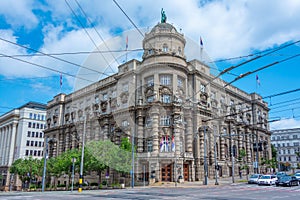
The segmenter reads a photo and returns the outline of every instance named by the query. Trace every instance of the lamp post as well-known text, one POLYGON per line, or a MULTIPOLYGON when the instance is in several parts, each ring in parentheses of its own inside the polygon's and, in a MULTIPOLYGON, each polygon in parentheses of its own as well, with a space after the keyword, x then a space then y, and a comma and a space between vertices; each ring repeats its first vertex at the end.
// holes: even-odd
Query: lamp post
POLYGON ((44 165, 43 169, 42 184, 42 191, 43 193, 45 189, 45 185, 46 171, 47 160, 48 152, 48 137, 46 137, 45 147, 44 156, 44 165))
POLYGON ((204 130, 204 185, 207 185, 208 183, 208 175, 207 160, 207 151, 206 147, 207 149, 206 140, 206 132, 207 130, 205 129, 209 128, 207 126, 203 126, 204 130))
POLYGON ((84 149, 85 143, 86 127, 86 116, 84 116, 83 132, 82 141, 82 149, 81 156, 80 169, 79 184, 78 192, 82 192, 83 175, 83 171, 84 157, 84 149))
POLYGON ((216 127, 214 127, 214 152, 215 168, 215 185, 219 185, 218 180, 218 168, 217 155, 216 140, 216 135, 217 137, 216 132, 216 127))

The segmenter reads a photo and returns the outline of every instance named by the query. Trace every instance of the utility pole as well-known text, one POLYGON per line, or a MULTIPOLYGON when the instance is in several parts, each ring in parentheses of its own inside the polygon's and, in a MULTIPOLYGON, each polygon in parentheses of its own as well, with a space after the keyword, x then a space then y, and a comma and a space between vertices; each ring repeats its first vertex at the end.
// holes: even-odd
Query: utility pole
POLYGON ((81 158, 80 169, 79 184, 78 192, 82 192, 83 182, 83 172, 84 156, 84 149, 85 143, 86 127, 86 115, 84 115, 83 133, 82 134, 82 147, 81 158))
POLYGON ((216 127, 214 127, 214 152, 215 168, 215 185, 219 185, 218 180, 218 168, 217 155, 216 140, 216 135, 217 137, 216 132, 216 127))
POLYGON ((205 177, 204 181, 204 185, 207 185, 208 183, 208 176, 207 161, 207 151, 206 147, 207 149, 206 140, 206 132, 207 126, 204 126, 204 177, 205 175, 204 179, 205 177))
POLYGON ((259 162, 258 164, 259 159, 259 155, 258 150, 259 150, 258 145, 258 134, 257 130, 255 135, 255 129, 254 131, 255 128, 254 125, 256 123, 255 116, 254 103, 252 99, 252 135, 254 135, 256 136, 256 145, 255 143, 256 149, 255 147, 256 153, 256 161, 255 163, 256 173, 259 173, 259 162))
POLYGON ((45 149, 44 154, 44 165, 43 170, 42 185, 42 191, 43 193, 45 189, 45 185, 46 171, 47 160, 48 152, 48 137, 46 137, 45 149))
POLYGON ((236 182, 235 181, 234 176, 234 170, 235 172, 234 167, 234 156, 233 149, 232 138, 231 127, 231 123, 229 120, 229 128, 230 142, 231 153, 232 167, 232 173, 231 171, 232 175, 232 183, 236 182))

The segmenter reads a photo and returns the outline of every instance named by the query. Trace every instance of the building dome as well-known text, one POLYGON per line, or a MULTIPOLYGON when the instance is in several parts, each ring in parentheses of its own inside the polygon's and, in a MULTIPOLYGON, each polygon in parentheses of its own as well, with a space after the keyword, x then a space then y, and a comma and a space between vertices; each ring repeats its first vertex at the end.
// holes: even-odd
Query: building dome
POLYGON ((184 50, 184 46, 185 48, 186 41, 184 38, 183 34, 179 33, 173 25, 163 22, 165 23, 159 23, 153 27, 149 33, 146 33, 145 37, 143 41, 143 48, 144 50, 143 59, 145 59, 149 57, 161 55, 168 55, 180 57, 185 59, 184 50))
POLYGON ((176 28, 172 25, 168 23, 159 23, 155 26, 154 26, 150 32, 150 33, 163 32, 161 31, 170 32, 177 32, 176 28))

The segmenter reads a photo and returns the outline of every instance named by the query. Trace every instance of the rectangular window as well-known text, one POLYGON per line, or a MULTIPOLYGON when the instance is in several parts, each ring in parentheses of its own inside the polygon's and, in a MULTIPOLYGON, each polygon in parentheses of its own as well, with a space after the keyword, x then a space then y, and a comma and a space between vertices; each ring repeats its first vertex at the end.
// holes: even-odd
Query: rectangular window
POLYGON ((183 82, 184 82, 182 78, 178 77, 177 82, 177 86, 183 88, 183 82))
POLYGON ((26 150, 25 152, 25 156, 28 156, 29 154, 29 150, 26 150))
POLYGON ((35 123, 33 123, 32 126, 32 128, 35 128, 35 123))
POLYGON ((32 134, 31 137, 34 137, 35 136, 35 132, 30 133, 32 134))
POLYGON ((154 96, 151 96, 147 97, 147 102, 150 103, 154 101, 154 96))
POLYGON ((38 146, 41 147, 42 146, 42 142, 40 141, 38 146))
POLYGON ((37 117, 38 120, 40 120, 40 114, 38 114, 37 117))
POLYGON ((35 137, 37 137, 38 139, 39 135, 39 131, 38 133, 37 131, 35 137))
POLYGON ((37 116, 38 115, 34 114, 34 120, 36 120, 37 116))
POLYGON ((38 151, 38 156, 42 155, 41 154, 41 151, 39 149, 38 151))
POLYGON ((43 138, 43 134, 44 133, 40 132, 40 138, 43 138))
POLYGON ((109 94, 105 93, 103 95, 103 99, 105 102, 108 98, 108 95, 109 94))
POLYGON ((34 150, 34 156, 38 155, 37 154, 37 150, 34 150))
POLYGON ((27 137, 30 137, 31 132, 29 131, 28 130, 27 137))
POLYGON ((31 141, 30 146, 34 146, 34 141, 31 141))
POLYGON ((299 142, 294 142, 294 146, 299 146, 299 142))
POLYGON ((33 114, 31 113, 29 113, 29 118, 32 119, 33 114))
POLYGON ((169 126, 171 123, 171 117, 169 116, 161 116, 160 119, 160 125, 163 126, 169 126))
POLYGON ((29 146, 30 145, 30 141, 28 139, 26 142, 26 146, 29 146))
POLYGON ((147 143, 147 152, 152 152, 153 150, 153 141, 152 140, 148 140, 147 143))
POLYGON ((31 128, 31 122, 28 122, 28 127, 31 128))
POLYGON ((35 145, 33 146, 37 147, 38 146, 38 142, 36 141, 35 140, 35 145))
POLYGON ((34 155, 33 154, 33 150, 30 150, 30 156, 34 155))
POLYGON ((293 139, 297 139, 297 135, 293 135, 293 139))
POLYGON ((38 122, 36 125, 37 130, 38 129, 40 128, 40 124, 38 122))
POLYGON ((160 84, 163 85, 171 85, 171 76, 169 75, 161 75, 160 80, 160 84))
POLYGON ((147 78, 146 79, 146 83, 148 87, 150 87, 154 85, 154 77, 152 76, 147 78))
POLYGON ((200 91, 203 93, 207 92, 206 91, 206 87, 202 82, 200 85, 200 91))
POLYGON ((162 94, 161 97, 161 102, 164 103, 171 103, 171 96, 167 94, 162 94))

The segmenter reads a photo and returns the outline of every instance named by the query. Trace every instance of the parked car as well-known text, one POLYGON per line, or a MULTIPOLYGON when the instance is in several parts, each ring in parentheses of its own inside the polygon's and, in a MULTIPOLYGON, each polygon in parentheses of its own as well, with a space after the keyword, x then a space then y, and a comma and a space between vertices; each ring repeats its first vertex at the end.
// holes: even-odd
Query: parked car
POLYGON ((300 172, 296 173, 294 175, 300 182, 300 172))
POLYGON ((287 175, 286 172, 276 172, 275 174, 277 177, 278 178, 282 176, 286 176, 287 175))
POLYGON ((274 185, 277 179, 277 176, 275 175, 265 175, 261 176, 258 180, 258 185, 274 185))
POLYGON ((277 185, 275 186, 299 186, 299 181, 295 176, 291 176, 285 175, 287 176, 283 176, 278 179, 275 184, 277 185))
POLYGON ((263 175, 260 174, 253 174, 249 177, 248 182, 248 184, 257 184, 258 183, 258 179, 263 175))

